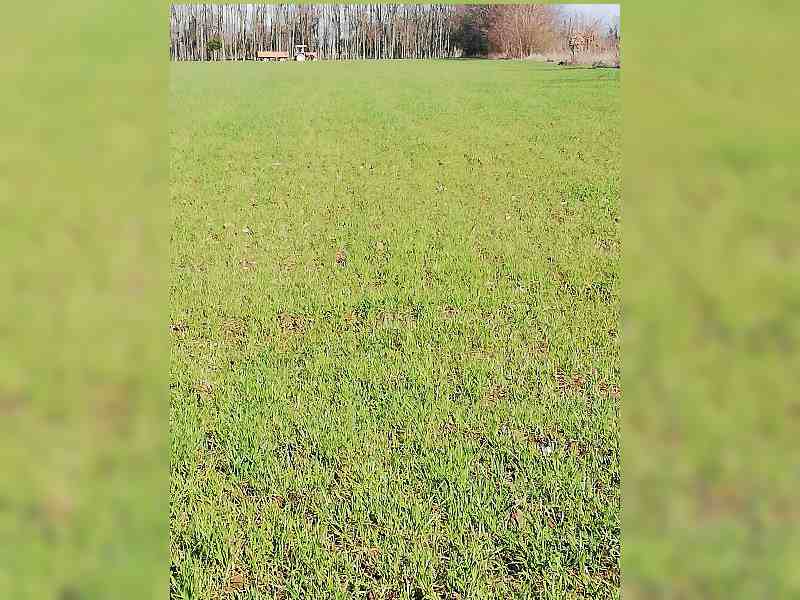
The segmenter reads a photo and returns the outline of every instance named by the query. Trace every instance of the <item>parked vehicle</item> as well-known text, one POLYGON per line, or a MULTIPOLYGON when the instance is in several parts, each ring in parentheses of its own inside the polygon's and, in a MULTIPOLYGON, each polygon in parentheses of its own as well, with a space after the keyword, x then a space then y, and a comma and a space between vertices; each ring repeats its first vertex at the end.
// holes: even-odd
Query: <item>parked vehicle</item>
POLYGON ((294 50, 293 54, 288 51, 258 51, 256 57, 257 60, 262 61, 286 61, 292 59, 296 61, 317 60, 317 53, 306 50, 307 45, 299 44, 294 46, 294 50))

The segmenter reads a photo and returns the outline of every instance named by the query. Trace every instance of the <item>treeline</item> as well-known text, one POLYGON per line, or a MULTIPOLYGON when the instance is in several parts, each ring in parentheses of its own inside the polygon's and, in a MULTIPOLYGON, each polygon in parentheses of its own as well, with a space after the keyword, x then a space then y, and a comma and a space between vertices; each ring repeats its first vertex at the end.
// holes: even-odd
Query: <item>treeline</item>
POLYGON ((295 44, 304 44, 321 59, 447 58, 460 55, 460 50, 454 46, 455 7, 447 5, 224 5, 197 4, 193 5, 171 5, 170 52, 172 60, 237 60, 254 59, 259 50, 292 50, 295 44))
POLYGON ((547 4, 530 4, 526 5, 469 5, 456 7, 456 42, 465 56, 492 56, 510 58, 546 58, 568 62, 596 62, 601 59, 619 65, 620 32, 618 23, 604 24, 599 20, 591 19, 566 11, 563 6, 547 4))
POLYGON ((172 60, 254 60, 260 50, 292 50, 296 44, 304 44, 321 59, 447 58, 466 56, 493 56, 513 58, 542 57, 566 58, 571 62, 581 62, 600 53, 611 54, 619 61, 619 32, 617 27, 603 28, 599 22, 569 17, 559 5, 446 5, 426 4, 404 5, 258 5, 248 4, 234 5, 193 4, 171 6, 170 31, 170 56, 172 60))

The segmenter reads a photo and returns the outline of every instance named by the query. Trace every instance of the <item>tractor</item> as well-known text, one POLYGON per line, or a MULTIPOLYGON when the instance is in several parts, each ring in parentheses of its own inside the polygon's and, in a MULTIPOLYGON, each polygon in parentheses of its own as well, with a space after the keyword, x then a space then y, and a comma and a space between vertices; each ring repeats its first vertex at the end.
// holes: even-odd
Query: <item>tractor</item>
POLYGON ((302 44, 297 44, 299 45, 295 45, 294 60, 297 61, 316 60, 317 56, 316 52, 306 51, 306 45, 302 44))

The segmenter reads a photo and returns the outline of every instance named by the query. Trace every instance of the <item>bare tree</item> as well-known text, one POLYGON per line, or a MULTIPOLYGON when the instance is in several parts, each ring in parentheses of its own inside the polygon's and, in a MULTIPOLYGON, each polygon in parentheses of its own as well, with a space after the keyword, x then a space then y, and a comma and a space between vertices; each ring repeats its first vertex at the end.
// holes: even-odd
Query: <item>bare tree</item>
POLYGON ((491 20, 489 39, 493 51, 509 58, 524 58, 551 48, 557 39, 557 25, 561 10, 557 5, 532 5, 500 5, 493 8, 493 16, 491 20))

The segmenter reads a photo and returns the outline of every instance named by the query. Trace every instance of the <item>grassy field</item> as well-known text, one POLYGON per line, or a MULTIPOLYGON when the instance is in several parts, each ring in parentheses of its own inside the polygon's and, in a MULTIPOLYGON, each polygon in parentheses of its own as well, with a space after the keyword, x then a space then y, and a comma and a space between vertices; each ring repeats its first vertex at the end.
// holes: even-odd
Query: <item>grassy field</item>
POLYGON ((620 307, 621 111, 619 72, 504 61, 313 63, 315 64, 191 63, 171 66, 170 112, 171 270, 171 595, 175 598, 617 598, 620 584, 620 307))

